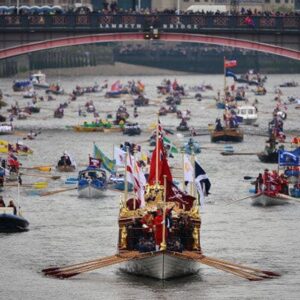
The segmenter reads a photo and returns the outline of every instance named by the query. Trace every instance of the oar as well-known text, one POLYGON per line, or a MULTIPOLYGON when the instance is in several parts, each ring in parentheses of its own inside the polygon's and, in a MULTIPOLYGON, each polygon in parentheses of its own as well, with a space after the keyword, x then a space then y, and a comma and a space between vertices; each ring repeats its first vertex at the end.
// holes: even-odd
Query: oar
MULTIPOLYGON (((49 187, 48 186, 48 182, 34 182, 36 183, 28 184, 23 184, 19 186, 22 187, 33 187, 37 189, 41 189, 49 187)), ((19 185, 16 183, 14 184, 7 184, 3 186, 5 187, 16 187, 19 185)))
POLYGON ((236 263, 228 262, 223 260, 210 257, 205 256, 205 259, 211 260, 217 263, 229 265, 233 267, 235 267, 241 269, 247 270, 259 273, 263 273, 269 276, 276 276, 276 277, 280 276, 280 274, 275 272, 264 270, 262 270, 246 266, 237 264, 236 263))
POLYGON ((78 189, 76 188, 78 187, 72 187, 74 188, 62 189, 53 191, 44 193, 40 195, 41 197, 46 196, 52 195, 55 194, 69 191, 74 190, 78 189))
POLYGON ((23 167, 19 167, 26 170, 36 170, 44 172, 50 172, 52 167, 50 166, 41 166, 29 167, 25 167, 21 166, 23 167))
MULTIPOLYGON (((225 205, 230 205, 236 202, 240 201, 253 197, 253 195, 251 195, 249 196, 235 200, 228 203, 225 205)), ((256 196, 258 196, 263 193, 258 193, 260 194, 256 194, 256 196)))
POLYGON ((48 175, 50 176, 46 175, 30 174, 26 173, 22 173, 19 175, 25 176, 38 177, 47 178, 51 179, 56 180, 61 178, 61 176, 57 175, 52 175, 54 176, 48 175))
POLYGON ((226 156, 241 155, 257 155, 257 153, 256 153, 248 152, 250 153, 244 152, 245 153, 241 152, 240 153, 226 152, 221 152, 221 155, 226 156))
POLYGON ((300 199, 295 198, 288 195, 282 194, 283 193, 278 193, 279 196, 287 200, 289 200, 299 202, 300 200, 300 199))

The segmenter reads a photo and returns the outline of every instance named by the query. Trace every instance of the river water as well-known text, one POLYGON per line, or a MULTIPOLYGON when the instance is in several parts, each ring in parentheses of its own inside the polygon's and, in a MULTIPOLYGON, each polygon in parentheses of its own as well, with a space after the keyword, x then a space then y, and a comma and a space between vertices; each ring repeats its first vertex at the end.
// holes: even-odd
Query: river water
MULTIPOLYGON (((189 299, 300 299, 300 237, 300 204, 294 204, 267 208, 253 207, 247 199, 227 206, 229 202, 248 195, 249 183, 243 180, 243 176, 254 176, 265 168, 274 169, 275 165, 261 164, 256 156, 221 156, 218 150, 203 150, 198 159, 212 182, 211 192, 202 211, 201 243, 204 253, 210 256, 279 272, 282 276, 276 279, 259 282, 250 282, 202 265, 199 274, 166 282, 124 274, 116 265, 66 280, 45 278, 40 270, 51 265, 64 265, 114 254, 116 250, 118 227, 117 223, 120 194, 109 191, 103 199, 79 199, 75 190, 46 197, 35 196, 32 190, 22 189, 19 203, 25 217, 30 221, 30 231, 17 234, 0 234, 0 299, 90 299, 189 299)), ((66 129, 66 125, 75 125, 94 118, 78 117, 78 107, 92 98, 102 118, 110 111, 114 111, 122 100, 118 99, 106 100, 101 93, 87 95, 79 98, 66 109, 64 119, 53 119, 53 109, 66 100, 67 96, 55 96, 57 101, 40 103, 42 113, 33 115, 29 120, 19 120, 14 123, 18 130, 17 135, 2 137, 13 142, 32 128, 42 128, 42 133, 34 140, 25 142, 35 151, 31 157, 21 159, 24 166, 54 165, 65 149, 74 156, 79 166, 87 163, 94 142, 111 157, 113 144, 119 144, 127 140, 122 134, 78 133, 66 129)), ((145 141, 149 134, 149 125, 156 120, 156 112, 160 101, 155 88, 162 80, 162 76, 128 77, 82 77, 49 78, 48 82, 60 80, 65 90, 70 92, 76 85, 88 85, 108 79, 110 84, 120 78, 123 83, 132 79, 141 79, 146 85, 146 92, 151 101, 151 106, 138 109, 140 114, 136 120, 142 125, 143 135, 130 139, 149 149, 145 141)), ((273 75, 268 77, 266 87, 268 92, 266 96, 257 96, 259 112, 258 127, 247 127, 244 142, 234 146, 235 151, 256 152, 263 150, 267 125, 274 107, 274 87, 284 81, 293 80, 300 82, 300 75, 273 75)), ((189 125, 204 129, 210 123, 214 123, 215 118, 222 115, 222 111, 216 109, 212 98, 223 85, 223 76, 192 76, 176 76, 179 83, 190 85, 205 82, 214 85, 214 91, 203 94, 208 97, 200 102, 190 99, 184 100, 180 108, 192 110, 192 118, 189 125)), ((5 95, 5 100, 10 104, 17 100, 22 107, 27 101, 18 93, 12 92, 12 79, 1 79, 0 87, 5 95)), ((299 110, 294 109, 295 105, 289 105, 287 118, 284 128, 299 133, 299 110)), ((172 114, 161 118, 162 125, 173 128, 180 122, 172 114)), ((222 150, 224 145, 211 145, 209 135, 203 135, 196 138, 202 145, 222 150)), ((62 180, 50 181, 48 190, 64 188, 64 180, 68 177, 62 173, 62 180)), ((283 98, 300 95, 300 88, 283 88, 283 98)), ((8 187, 3 193, 5 201, 17 197, 17 189, 8 187)), ((23 183, 47 180, 23 175, 23 183)), ((183 144, 182 135, 175 135, 170 138, 177 144, 183 144)), ((180 167, 181 158, 176 156, 169 164, 180 167)), ((250 90, 247 94, 251 102, 256 98, 250 90)), ((133 108, 129 106, 129 113, 133 113, 133 108)), ((181 176, 178 170, 174 177, 181 176)))

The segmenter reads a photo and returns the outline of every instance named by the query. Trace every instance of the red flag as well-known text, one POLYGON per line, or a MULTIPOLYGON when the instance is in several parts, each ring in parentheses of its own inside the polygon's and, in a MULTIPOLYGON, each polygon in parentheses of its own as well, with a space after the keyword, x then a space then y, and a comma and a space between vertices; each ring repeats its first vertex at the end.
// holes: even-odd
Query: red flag
POLYGON ((237 60, 226 60, 225 58, 224 63, 224 67, 227 68, 231 68, 237 66, 237 60))
POLYGON ((152 154, 150 165, 150 171, 148 180, 148 184, 152 185, 156 184, 156 167, 158 167, 158 184, 164 185, 164 175, 168 176, 167 177, 167 182, 171 182, 173 181, 167 158, 164 147, 163 148, 163 143, 161 139, 159 139, 155 149, 154 150, 152 154), (156 164, 156 160, 158 156, 158 164, 157 162, 156 164), (158 151, 158 155, 157 154, 158 151))
POLYGON ((89 166, 91 167, 100 168, 101 166, 101 161, 102 160, 98 159, 92 157, 89 157, 89 166))
POLYGON ((167 201, 179 203, 180 207, 184 209, 186 211, 190 210, 193 206, 193 203, 195 199, 193 196, 186 194, 179 189, 175 184, 168 182, 167 189, 167 201))

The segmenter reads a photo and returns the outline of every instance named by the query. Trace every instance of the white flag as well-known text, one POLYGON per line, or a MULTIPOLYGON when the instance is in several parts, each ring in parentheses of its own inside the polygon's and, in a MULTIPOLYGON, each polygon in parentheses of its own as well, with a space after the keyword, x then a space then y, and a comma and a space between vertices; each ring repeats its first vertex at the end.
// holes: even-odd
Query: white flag
POLYGON ((133 184, 135 193, 136 193, 138 198, 141 202, 141 207, 145 207, 145 201, 144 197, 146 180, 144 175, 141 169, 134 160, 133 156, 128 155, 127 158, 127 173, 128 175, 127 180, 133 184))
POLYGON ((194 169, 187 155, 184 155, 184 181, 187 182, 193 182, 193 177, 194 169))
POLYGON ((118 147, 116 145, 114 148, 114 158, 116 162, 116 166, 124 166, 125 164, 126 154, 127 153, 118 147))

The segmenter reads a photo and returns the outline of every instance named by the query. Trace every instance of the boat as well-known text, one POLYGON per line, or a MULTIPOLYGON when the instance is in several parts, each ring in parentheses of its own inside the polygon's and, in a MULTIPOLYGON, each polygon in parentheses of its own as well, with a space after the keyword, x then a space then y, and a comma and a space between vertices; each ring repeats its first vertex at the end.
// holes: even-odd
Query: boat
POLYGON ((191 112, 190 110, 186 110, 182 111, 179 110, 175 113, 177 114, 177 118, 181 119, 184 118, 186 120, 190 120, 191 116, 191 112))
POLYGON ((18 92, 26 91, 32 88, 32 82, 29 80, 17 80, 13 82, 13 87, 12 85, 13 91, 18 92))
POLYGON ((98 127, 86 126, 86 124, 82 125, 79 125, 73 126, 73 129, 77 132, 104 132, 104 128, 102 127, 98 127))
POLYGON ((236 128, 226 128, 226 127, 221 130, 213 130, 211 133, 211 142, 218 142, 222 141, 227 142, 241 142, 243 141, 244 133, 242 129, 236 128))
POLYGON ((106 172, 104 169, 92 167, 89 167, 79 172, 78 179, 78 193, 79 197, 90 198, 98 198, 104 195, 105 190, 106 192, 107 186, 106 172))
POLYGON ((141 133, 141 129, 140 127, 137 123, 129 124, 131 123, 127 123, 124 127, 124 129, 123 134, 131 136, 138 135, 142 134, 141 133))
MULTIPOLYGON (((124 191, 125 189, 125 185, 124 178, 110 178, 111 182, 112 182, 111 187, 112 189, 121 190, 119 191, 124 191)), ((128 182, 128 186, 127 187, 129 192, 133 191, 133 187, 132 183, 128 182)))
POLYGON ((256 108, 253 106, 241 106, 237 108, 237 116, 241 119, 243 124, 250 125, 254 124, 256 121, 258 116, 257 115, 256 108))
POLYGON ((252 205, 262 206, 266 207, 267 206, 271 206, 288 204, 289 203, 288 201, 290 197, 286 195, 272 192, 264 191, 265 192, 258 193, 251 197, 252 201, 252 205))
POLYGON ((279 85, 279 87, 298 87, 299 85, 297 82, 293 81, 289 81, 287 82, 286 82, 282 84, 279 85))
POLYGON ((137 106, 148 106, 149 104, 149 99, 143 96, 144 95, 139 95, 138 97, 134 99, 134 105, 137 106))
POLYGON ((48 87, 50 88, 47 88, 45 92, 47 94, 51 94, 49 93, 56 95, 63 95, 64 93, 64 89, 58 84, 52 84, 48 87))
POLYGON ((64 165, 60 166, 56 166, 57 171, 62 172, 74 172, 76 170, 76 166, 72 165, 64 165))
POLYGON ((54 111, 54 118, 63 118, 64 116, 64 109, 60 107, 58 108, 54 111))
POLYGON ((34 88, 41 89, 49 89, 50 86, 49 83, 46 82, 46 75, 40 71, 36 73, 30 75, 30 80, 34 88))
POLYGON ((263 86, 258 86, 256 90, 255 89, 254 94, 258 96, 265 95, 266 95, 267 91, 263 86))
POLYGON ((158 115, 159 113, 159 116, 163 116, 167 115, 168 111, 166 107, 162 106, 164 107, 160 107, 159 111, 158 115))
POLYGON ((0 207, 0 232, 17 232, 26 231, 28 230, 29 222, 19 214, 14 214, 14 208, 12 207, 0 207))
POLYGON ((278 151, 276 151, 271 153, 267 153, 264 151, 257 154, 257 155, 260 161, 264 162, 265 163, 278 163, 278 151))
POLYGON ((12 124, 3 123, 1 124, 0 125, 0 135, 13 134, 14 132, 14 128, 12 124))
POLYGON ((180 149, 185 153, 190 155, 194 154, 198 154, 201 153, 201 148, 199 143, 195 141, 191 138, 190 139, 188 142, 184 143, 183 147, 180 149))
POLYGON ((98 259, 61 267, 50 267, 42 270, 45 275, 60 278, 69 278, 86 272, 95 270, 112 265, 123 263, 122 269, 129 273, 164 280, 197 273, 200 269, 201 263, 250 280, 262 280, 266 278, 272 278, 280 275, 270 271, 263 271, 209 257, 204 255, 200 243, 200 235, 201 219, 198 202, 196 198, 181 191, 174 183, 168 164, 162 141, 157 135, 157 146, 152 156, 150 173, 145 191, 143 181, 136 179, 140 173, 137 165, 130 162, 127 166, 128 173, 133 175, 136 194, 132 197, 125 191, 123 200, 120 204, 118 223, 119 229, 118 250, 116 254, 98 259))

